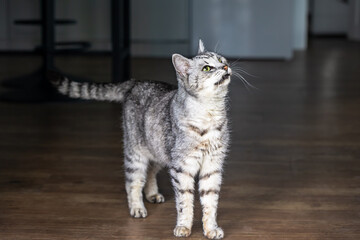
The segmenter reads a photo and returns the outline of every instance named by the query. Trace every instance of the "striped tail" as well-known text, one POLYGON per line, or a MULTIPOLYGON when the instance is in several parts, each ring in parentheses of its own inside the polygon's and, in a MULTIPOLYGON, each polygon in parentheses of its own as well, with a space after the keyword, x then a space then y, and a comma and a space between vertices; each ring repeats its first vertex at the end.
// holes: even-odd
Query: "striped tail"
POLYGON ((127 92, 134 86, 135 82, 134 80, 127 81, 122 83, 101 83, 79 82, 71 81, 67 78, 55 72, 49 72, 48 77, 53 86, 62 94, 73 98, 89 100, 107 101, 122 102, 127 92))

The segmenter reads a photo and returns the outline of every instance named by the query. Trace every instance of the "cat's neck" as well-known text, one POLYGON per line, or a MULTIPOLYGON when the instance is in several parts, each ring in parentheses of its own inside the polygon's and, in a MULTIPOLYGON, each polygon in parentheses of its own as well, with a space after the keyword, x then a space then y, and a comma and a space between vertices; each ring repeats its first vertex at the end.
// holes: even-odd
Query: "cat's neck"
POLYGON ((175 100, 177 104, 178 109, 180 109, 188 116, 194 118, 211 118, 218 119, 222 118, 226 116, 226 106, 227 96, 226 91, 218 94, 203 94, 205 95, 197 94, 199 95, 190 94, 183 88, 180 86, 176 95, 175 100))

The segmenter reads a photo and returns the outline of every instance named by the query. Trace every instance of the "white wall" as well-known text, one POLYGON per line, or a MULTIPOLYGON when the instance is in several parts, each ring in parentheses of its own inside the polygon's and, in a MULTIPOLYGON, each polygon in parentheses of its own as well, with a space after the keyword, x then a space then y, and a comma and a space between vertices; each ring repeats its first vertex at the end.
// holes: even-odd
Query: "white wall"
POLYGON ((75 25, 59 26, 56 27, 56 39, 59 41, 90 41, 92 45, 92 49, 96 50, 111 49, 111 40, 110 28, 111 30, 110 0, 59 0, 56 1, 56 17, 59 18, 74 19, 78 21, 75 25))
MULTIPOLYGON (((56 1, 56 18, 68 18, 77 20, 77 24, 73 25, 61 26, 56 26, 56 39, 59 41, 79 41, 83 40, 91 42, 94 50, 110 49, 110 1, 88 0, 62 0, 56 1)), ((33 26, 15 25, 13 20, 22 19, 40 19, 40 0, 0 0, 1 5, 0 10, 0 50, 31 50, 41 43, 41 32, 39 26, 33 26)))
POLYGON ((189 50, 189 4, 190 0, 137 0, 131 0, 131 18, 132 24, 131 28, 132 42, 132 54, 139 56, 157 56, 170 57, 172 53, 177 52, 183 54, 188 54, 189 50))
POLYGON ((0 0, 0 46, 3 45, 4 47, 7 43, 6 38, 8 34, 7 35, 8 30, 8 26, 7 21, 8 21, 7 10, 8 6, 7 5, 7 1, 5 0, 0 0))
POLYGON ((1 21, 1 25, 4 30, 5 35, 0 34, 0 48, 10 50, 34 48, 34 44, 38 44, 40 41, 40 30, 36 27, 28 27, 24 28, 13 24, 14 19, 39 18, 40 13, 39 6, 39 1, 15 0, 1 0, 3 8, 1 6, 0 11, 5 11, 0 15, 1 21), (22 11, 19 11, 18 6, 22 6, 22 11))
POLYGON ((305 50, 307 47, 307 35, 308 35, 307 31, 307 27, 308 21, 307 22, 308 14, 308 0, 295 0, 294 5, 294 13, 293 18, 294 16, 293 27, 293 48, 296 50, 305 50))
POLYGON ((346 34, 348 30, 349 10, 349 5, 338 0, 314 0, 313 3, 311 32, 314 34, 346 34))
MULTIPOLYGON (((196 52, 198 38, 202 37, 210 50, 219 42, 220 51, 229 57, 268 58, 290 58, 294 47, 302 50, 306 45, 306 0, 194 0, 131 0, 131 13, 132 55, 137 56, 168 57, 175 52, 187 55, 196 52)), ((111 22, 110 15, 110 0, 56 0, 56 18, 77 19, 77 25, 56 26, 56 40, 61 41, 79 41, 83 40, 91 42, 93 50, 111 50, 110 31, 111 22)), ((0 0, 0 50, 32 50, 35 46, 40 44, 40 28, 36 26, 29 27, 12 24, 15 19, 34 18, 40 18, 39 0, 0 0)))
MULTIPOLYGON (((169 57, 173 51, 185 54, 189 53, 189 4, 190 0, 131 0, 131 20, 132 24, 131 28, 132 40, 132 54, 138 56, 156 56, 169 57)), ((61 41, 89 41, 92 45, 92 50, 98 50, 102 51, 111 49, 111 30, 110 0, 57 0, 56 3, 56 18, 76 19, 77 25, 56 26, 56 40, 61 41)), ((29 19, 40 18, 40 0, 0 0, 0 50, 32 50, 37 45, 41 44, 40 30, 40 26, 30 26, 16 25, 13 23, 15 19, 29 19)))
POLYGON ((360 0, 350 0, 350 19, 349 24, 348 35, 349 39, 353 40, 360 41, 360 0))
POLYGON ((241 0, 228 0, 224 1, 218 0, 197 0, 193 2, 193 20, 192 39, 193 45, 192 52, 195 53, 198 39, 203 38, 209 49, 213 49, 215 45, 219 42, 220 51, 226 56, 236 58, 240 57, 245 58, 283 58, 288 59, 292 57, 293 49, 293 23, 294 1, 284 0, 241 0))

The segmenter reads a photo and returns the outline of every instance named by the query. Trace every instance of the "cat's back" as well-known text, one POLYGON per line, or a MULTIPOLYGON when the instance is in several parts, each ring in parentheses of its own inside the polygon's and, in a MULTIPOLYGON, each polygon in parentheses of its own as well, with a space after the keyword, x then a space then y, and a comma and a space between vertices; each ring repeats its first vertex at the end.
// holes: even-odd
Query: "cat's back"
POLYGON ((164 82, 149 80, 130 80, 135 82, 132 88, 129 92, 126 98, 125 102, 128 101, 135 101, 140 105, 145 105, 150 103, 151 102, 159 102, 166 95, 172 92, 176 91, 177 87, 174 85, 169 84, 164 82))

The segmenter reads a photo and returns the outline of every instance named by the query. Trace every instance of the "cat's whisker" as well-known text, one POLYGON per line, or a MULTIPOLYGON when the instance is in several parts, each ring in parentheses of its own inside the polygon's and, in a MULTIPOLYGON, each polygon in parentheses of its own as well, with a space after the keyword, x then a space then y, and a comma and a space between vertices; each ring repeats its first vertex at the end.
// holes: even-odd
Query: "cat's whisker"
POLYGON ((244 69, 239 66, 235 66, 231 68, 236 71, 240 71, 244 73, 249 76, 256 78, 258 78, 260 77, 255 75, 248 73, 250 72, 245 71, 244 69))
POLYGON ((220 40, 218 40, 216 44, 214 50, 215 48, 214 52, 217 53, 219 52, 217 51, 221 49, 216 49, 220 46, 219 45, 220 40))
POLYGON ((239 71, 251 77, 255 78, 259 78, 259 76, 254 75, 250 73, 245 70, 240 66, 234 62, 232 66, 230 66, 232 70, 236 71, 235 72, 239 71))
POLYGON ((243 76, 239 75, 239 77, 245 84, 246 82, 246 85, 254 89, 259 90, 259 89, 247 81, 243 76))
POLYGON ((241 58, 239 58, 234 61, 229 63, 230 67, 231 67, 237 63, 241 58))
POLYGON ((254 89, 259 90, 259 89, 247 81, 241 74, 237 72, 233 72, 233 75, 241 80, 245 86, 248 86, 254 89))
POLYGON ((241 82, 245 87, 248 92, 250 92, 249 88, 248 87, 245 83, 246 82, 242 81, 241 82))

